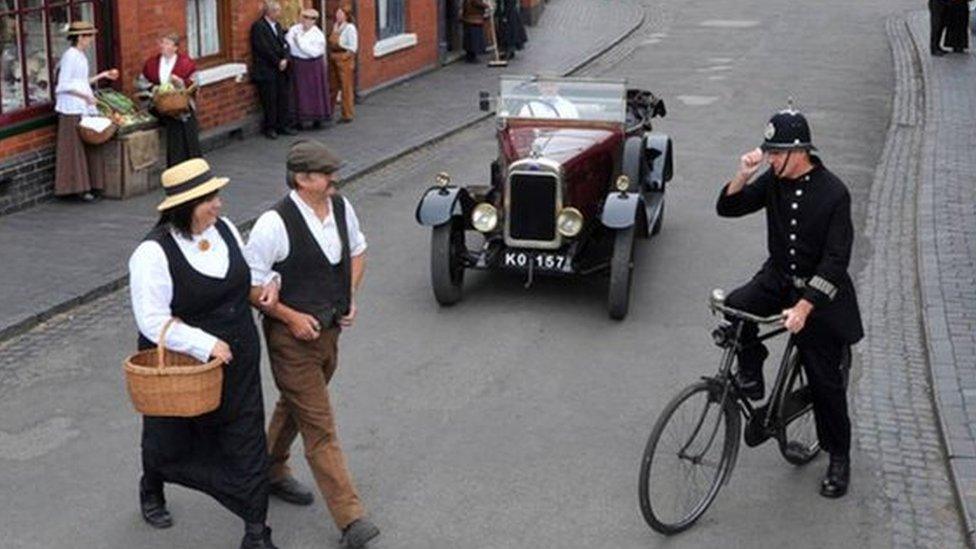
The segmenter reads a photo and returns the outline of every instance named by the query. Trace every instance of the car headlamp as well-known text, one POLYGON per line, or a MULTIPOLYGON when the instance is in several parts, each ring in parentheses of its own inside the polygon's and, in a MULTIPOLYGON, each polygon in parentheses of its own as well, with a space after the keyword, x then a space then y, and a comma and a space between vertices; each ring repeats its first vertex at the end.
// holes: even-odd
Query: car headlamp
POLYGON ((445 172, 441 172, 437 174, 435 179, 438 186, 445 187, 449 185, 451 181, 449 174, 445 172))
POLYGON ((484 233, 490 232, 497 227, 499 218, 497 209, 491 204, 484 202, 476 205, 471 214, 471 218, 472 226, 478 231, 484 233))
POLYGON ((557 217, 557 229, 560 234, 565 237, 574 237, 583 229, 584 219, 582 213, 577 209, 572 207, 568 207, 561 210, 557 217))
POLYGON ((620 192, 626 192, 629 188, 631 183, 630 178, 626 175, 620 175, 615 182, 615 188, 620 192))

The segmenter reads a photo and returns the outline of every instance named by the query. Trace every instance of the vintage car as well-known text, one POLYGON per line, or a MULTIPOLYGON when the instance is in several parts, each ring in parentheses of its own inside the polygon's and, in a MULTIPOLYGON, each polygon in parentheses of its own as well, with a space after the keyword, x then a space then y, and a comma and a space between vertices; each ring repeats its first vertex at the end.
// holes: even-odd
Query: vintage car
MULTIPOLYGON (((581 275, 609 272, 608 308, 611 318, 624 319, 629 307, 635 240, 659 233, 663 222, 665 185, 672 177, 672 142, 667 135, 651 132, 651 118, 666 115, 664 103, 648 91, 628 89, 624 80, 506 76, 502 78, 496 108, 498 159, 492 162, 490 185, 455 185, 448 174, 438 174, 436 184, 424 192, 416 211, 417 222, 432 227, 431 252, 431 273, 434 296, 441 305, 451 305, 461 300, 464 275, 466 269, 505 269, 525 272, 527 288, 537 275, 581 275)), ((481 109, 489 110, 490 95, 482 91, 481 109)))

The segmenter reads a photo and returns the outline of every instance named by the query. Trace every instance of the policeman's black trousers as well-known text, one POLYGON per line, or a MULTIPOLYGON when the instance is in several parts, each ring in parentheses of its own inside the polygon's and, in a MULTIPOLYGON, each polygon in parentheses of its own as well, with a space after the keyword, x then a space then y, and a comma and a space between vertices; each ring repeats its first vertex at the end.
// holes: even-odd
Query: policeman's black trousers
POLYGON ((290 82, 287 73, 278 72, 272 80, 255 81, 263 111, 263 119, 262 130, 266 132, 275 130, 280 131, 288 128, 290 119, 290 104, 289 100, 290 88, 290 82))
POLYGON ((944 4, 944 0, 929 0, 930 24, 930 51, 936 51, 940 49, 943 36, 946 29, 946 20, 945 16, 946 8, 944 4))
MULTIPOLYGON (((848 456, 850 451, 851 429, 843 374, 841 364, 847 343, 828 331, 812 313, 803 329, 795 337, 796 346, 812 392, 815 419, 818 437, 821 447, 831 455, 848 456)), ((801 295, 789 283, 769 274, 761 273, 748 283, 730 293, 725 301, 728 306, 762 316, 770 316, 795 305, 801 295)), ((761 343, 749 346, 756 341, 759 330, 755 323, 745 323, 740 341, 746 347, 737 356, 740 370, 761 374, 762 364, 769 352, 761 343)))

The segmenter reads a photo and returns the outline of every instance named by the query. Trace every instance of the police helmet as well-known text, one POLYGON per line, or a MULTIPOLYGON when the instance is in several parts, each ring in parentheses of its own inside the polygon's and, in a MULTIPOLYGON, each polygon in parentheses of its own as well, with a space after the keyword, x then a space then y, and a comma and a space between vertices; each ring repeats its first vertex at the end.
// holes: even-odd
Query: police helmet
POLYGON ((803 149, 804 150, 816 150, 812 143, 809 125, 804 115, 791 107, 775 114, 770 120, 766 127, 764 134, 764 141, 760 147, 764 151, 803 149))

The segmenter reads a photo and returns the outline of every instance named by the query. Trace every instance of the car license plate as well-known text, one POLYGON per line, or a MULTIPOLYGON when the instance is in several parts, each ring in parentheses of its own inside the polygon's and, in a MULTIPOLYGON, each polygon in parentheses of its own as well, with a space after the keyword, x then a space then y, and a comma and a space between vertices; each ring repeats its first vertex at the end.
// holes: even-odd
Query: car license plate
POLYGON ((558 272, 569 272, 570 260, 567 256, 560 254, 540 252, 505 251, 503 255, 503 266, 507 268, 527 270, 531 267, 534 270, 558 272))

